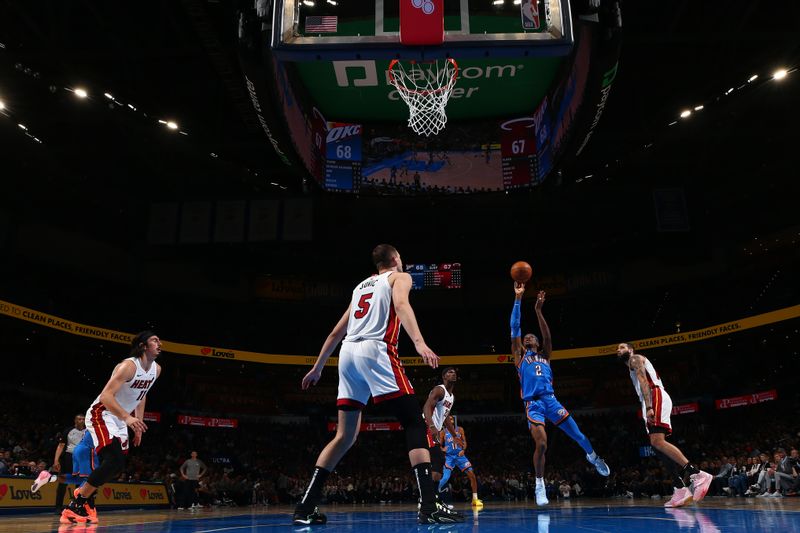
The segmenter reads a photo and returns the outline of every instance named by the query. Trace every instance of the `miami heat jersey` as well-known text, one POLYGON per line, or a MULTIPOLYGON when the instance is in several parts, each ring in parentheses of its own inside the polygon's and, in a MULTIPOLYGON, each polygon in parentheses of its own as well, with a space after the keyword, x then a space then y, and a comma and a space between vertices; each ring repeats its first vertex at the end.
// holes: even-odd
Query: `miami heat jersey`
MULTIPOLYGON (((135 409, 145 397, 147 393, 154 383, 157 377, 157 366, 154 361, 146 372, 143 368, 138 358, 131 357, 126 360, 133 361, 136 367, 136 371, 134 377, 130 380, 124 383, 115 394, 115 399, 125 412, 129 413, 133 413, 135 409)), ((93 407, 101 404, 99 395, 92 404, 93 407)))
MULTIPOLYGON (((649 359, 643 357, 644 361, 645 374, 651 389, 657 387, 663 389, 663 384, 649 359)), ((641 387, 636 374, 636 370, 630 369, 630 376, 638 396, 641 402, 645 402, 645 401, 642 395, 641 387)))
POLYGON ((454 435, 449 432, 450 431, 445 430, 445 453, 448 455, 456 455, 463 450, 462 446, 460 445, 461 433, 457 427, 454 435))
POLYGON ((448 391, 446 387, 442 384, 439 385, 444 391, 444 397, 436 403, 432 415, 432 421, 438 431, 441 431, 445 420, 451 410, 454 403, 454 395, 448 391))
POLYGON ((520 383, 521 392, 521 396, 524 401, 530 401, 538 398, 543 395, 554 394, 553 385, 553 377, 551 368, 548 359, 532 351, 527 351, 523 357, 522 361, 517 369, 520 383))
POLYGON ((353 291, 351 300, 350 311, 345 342, 357 342, 367 340, 383 341, 392 345, 396 345, 399 336, 400 322, 396 314, 392 300, 392 288, 389 283, 389 278, 393 271, 371 276, 357 285, 353 291))

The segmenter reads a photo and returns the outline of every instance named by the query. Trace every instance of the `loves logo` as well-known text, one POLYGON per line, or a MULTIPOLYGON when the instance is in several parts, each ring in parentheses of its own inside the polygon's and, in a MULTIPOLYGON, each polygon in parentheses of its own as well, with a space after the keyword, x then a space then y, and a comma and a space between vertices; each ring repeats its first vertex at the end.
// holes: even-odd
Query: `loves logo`
POLYGON ((0 485, 0 499, 3 499, 7 493, 8 491, 8 485, 4 484, 0 485))
POLYGON ((202 355, 210 355, 213 351, 212 349, 207 347, 203 347, 200 351, 202 355))
POLYGON ((504 355, 500 355, 502 356, 497 356, 497 361, 503 363, 501 362, 505 362, 508 360, 508 356, 504 355))
POLYGON ((146 488, 141 488, 140 491, 140 497, 143 499, 147 499, 148 497, 149 492, 148 491, 146 488))
POLYGON ((111 497, 113 492, 111 488, 109 487, 105 487, 103 490, 103 494, 106 499, 112 498, 111 497))

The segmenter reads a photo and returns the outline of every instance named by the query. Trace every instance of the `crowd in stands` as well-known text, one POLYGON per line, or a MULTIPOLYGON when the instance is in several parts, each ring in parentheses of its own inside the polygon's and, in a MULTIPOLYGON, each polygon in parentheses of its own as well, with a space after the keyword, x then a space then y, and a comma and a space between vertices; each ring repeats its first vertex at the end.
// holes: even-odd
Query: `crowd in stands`
MULTIPOLYGON (((125 471, 117 479, 125 482, 153 481, 166 483, 174 497, 180 497, 184 483, 179 466, 196 450, 208 468, 197 489, 196 503, 203 505, 232 505, 293 503, 303 494, 314 458, 330 437, 324 419, 312 419, 308 422, 285 424, 273 422, 242 421, 237 429, 193 428, 165 423, 151 424, 141 446, 130 451, 125 471)), ((797 492, 800 469, 796 447, 800 439, 795 415, 775 402, 732 410, 673 417, 676 442, 693 461, 715 476, 710 496, 794 496, 797 492), (743 419, 759 419, 759 424, 745 428, 737 425, 743 419)), ((551 498, 573 498, 585 496, 660 497, 671 495, 671 477, 655 457, 640 457, 640 448, 647 445, 641 420, 629 413, 574 414, 582 430, 613 471, 609 478, 599 477, 574 443, 557 429, 549 426, 546 484, 551 498)), ((484 501, 522 501, 532 498, 534 483, 531 461, 534 446, 522 416, 467 417, 461 422, 471 435, 467 454, 479 479, 479 494, 484 501)), ((325 488, 324 501, 342 503, 391 503, 416 501, 415 486, 400 435, 393 432, 365 432, 335 471, 325 488)), ((21 411, 7 410, 0 415, 0 475, 30 477, 52 464, 58 431, 69 425, 73 413, 53 408, 51 401, 32 398, 25 401, 31 410, 47 415, 33 418, 21 411)), ((471 496, 467 476, 454 472, 449 489, 455 501, 468 501, 471 496)))

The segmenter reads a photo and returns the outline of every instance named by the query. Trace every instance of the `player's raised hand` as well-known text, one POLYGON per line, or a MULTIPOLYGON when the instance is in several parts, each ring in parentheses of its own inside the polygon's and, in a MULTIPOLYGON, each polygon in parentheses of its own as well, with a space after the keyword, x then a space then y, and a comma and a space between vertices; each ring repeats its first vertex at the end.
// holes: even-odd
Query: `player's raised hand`
POLYGON ((540 311, 545 301, 546 294, 545 291, 540 290, 537 295, 537 297, 535 305, 535 310, 540 311))
POLYGON ((522 282, 515 281, 514 284, 514 290, 516 298, 519 299, 522 297, 526 289, 525 284, 526 283, 522 282))
POLYGON ((321 376, 321 369, 317 369, 316 367, 312 367, 312 369, 306 374, 302 380, 301 385, 302 389, 306 390, 312 386, 317 384, 321 376))
POLYGON ((425 363, 432 368, 437 368, 439 361, 439 356, 434 353, 424 342, 415 345, 416 351, 422 358, 425 363))

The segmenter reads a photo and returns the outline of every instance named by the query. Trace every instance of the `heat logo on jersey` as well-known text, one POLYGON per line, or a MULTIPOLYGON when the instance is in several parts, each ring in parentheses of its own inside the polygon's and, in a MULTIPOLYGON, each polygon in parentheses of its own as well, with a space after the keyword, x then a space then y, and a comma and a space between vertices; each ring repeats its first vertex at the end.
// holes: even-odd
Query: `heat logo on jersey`
POLYGON ((432 0, 412 0, 412 6, 416 9, 421 9, 424 14, 429 15, 433 13, 435 9, 434 4, 432 0))

